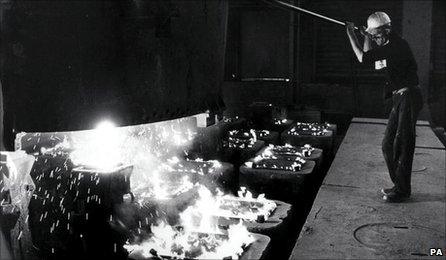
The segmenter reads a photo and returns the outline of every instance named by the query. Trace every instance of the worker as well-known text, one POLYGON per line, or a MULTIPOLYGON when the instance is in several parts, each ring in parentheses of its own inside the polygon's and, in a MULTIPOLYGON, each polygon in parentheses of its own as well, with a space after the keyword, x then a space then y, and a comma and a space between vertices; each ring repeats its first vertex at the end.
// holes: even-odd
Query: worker
POLYGON ((353 50, 359 62, 373 65, 375 70, 385 72, 387 79, 384 98, 391 98, 392 106, 382 144, 383 155, 394 187, 380 190, 383 200, 387 202, 404 202, 411 196, 411 175, 415 144, 415 127, 418 114, 422 107, 422 98, 417 73, 417 65, 412 52, 407 42, 392 31, 390 16, 383 12, 375 12, 368 17, 367 28, 362 27, 358 30, 364 37, 364 43, 362 49, 355 33, 355 25, 350 22, 346 22, 346 31, 353 50))

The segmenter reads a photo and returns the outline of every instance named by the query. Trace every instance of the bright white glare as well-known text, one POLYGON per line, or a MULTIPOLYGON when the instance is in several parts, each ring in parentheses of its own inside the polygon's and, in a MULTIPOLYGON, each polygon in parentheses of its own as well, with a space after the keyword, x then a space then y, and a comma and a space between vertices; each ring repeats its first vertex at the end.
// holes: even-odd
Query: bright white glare
POLYGON ((121 149, 121 142, 123 141, 119 133, 118 129, 113 122, 106 120, 97 124, 96 128, 87 134, 77 145, 76 149, 69 155, 75 164, 88 166, 105 170, 109 170, 115 167, 119 163, 122 158, 121 149))
POLYGON ((100 122, 96 125, 95 129, 112 129, 117 126, 112 122, 107 120, 105 120, 100 122))

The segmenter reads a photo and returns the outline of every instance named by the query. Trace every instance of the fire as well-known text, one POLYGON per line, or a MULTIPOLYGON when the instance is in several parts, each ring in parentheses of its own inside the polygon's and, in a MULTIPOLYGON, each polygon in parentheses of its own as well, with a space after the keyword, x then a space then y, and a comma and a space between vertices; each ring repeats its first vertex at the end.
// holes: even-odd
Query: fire
MULTIPOLYGON (((53 148, 42 148, 41 154, 53 154, 63 150, 64 156, 68 154, 76 169, 92 169, 96 173, 101 173, 105 174, 120 165, 133 165, 133 171, 131 176, 130 187, 136 201, 142 204, 148 201, 158 200, 159 204, 163 204, 165 200, 184 193, 196 187, 188 175, 182 175, 178 178, 172 178, 171 170, 173 165, 186 162, 180 159, 196 134, 195 129, 190 120, 186 121, 189 125, 183 123, 182 119, 145 125, 126 127, 117 127, 110 123, 101 124, 93 130, 66 133, 67 138, 53 148)), ((214 208, 206 209, 217 199, 207 190, 203 188, 198 189, 200 197, 196 202, 195 207, 185 211, 179 218, 180 228, 168 225, 160 219, 167 215, 164 208, 160 207, 155 209, 152 215, 145 216, 145 225, 147 229, 157 218, 159 222, 151 228, 152 234, 151 238, 138 246, 126 245, 129 250, 141 249, 144 255, 151 256, 150 249, 156 250, 158 254, 188 257, 217 258, 223 258, 229 256, 235 258, 243 252, 243 247, 252 243, 253 238, 242 223, 232 226, 223 231, 219 229, 215 219, 214 208), (191 210, 199 208, 198 212, 191 210), (148 252, 144 250, 150 248, 148 252)), ((205 163, 210 172, 223 166, 219 161, 206 161, 205 163)), ((135 219, 139 218, 135 212, 125 212, 135 219)), ((69 221, 71 212, 65 212, 65 207, 63 213, 69 221)), ((70 222, 62 227, 70 232, 70 222)), ((138 231, 144 230, 140 222, 138 231)), ((93 218, 86 213, 85 218, 93 218)), ((93 199, 89 195, 87 202, 93 199)), ((77 186, 77 181, 72 183, 77 186)), ((114 216, 110 216, 110 222, 114 216)))
MULTIPOLYGON (((307 157, 311 156, 311 155, 315 149, 310 145, 308 144, 303 145, 305 146, 299 147, 291 146, 290 144, 286 144, 283 146, 279 146, 270 144, 268 147, 267 146, 257 159, 258 162, 261 158, 264 158, 277 159, 283 155, 295 156, 300 157, 307 157)), ((302 163, 304 163, 303 160, 302 163)), ((285 158, 280 158, 283 159, 285 158)))
POLYGON ((213 213, 219 211, 219 206, 212 194, 208 189, 201 185, 198 190, 199 198, 194 205, 188 207, 185 211, 180 214, 181 223, 187 231, 200 232, 211 232, 213 233, 218 232, 217 224, 214 217, 213 213))
POLYGON ((135 184, 132 190, 136 197, 139 204, 142 205, 145 201, 147 199, 166 200, 178 195, 182 194, 192 189, 194 185, 190 180, 189 176, 186 175, 181 177, 180 179, 174 182, 170 181, 166 178, 163 178, 159 170, 155 170, 147 177, 149 177, 146 183, 135 184))
POLYGON ((254 129, 250 129, 250 131, 249 131, 252 137, 254 142, 258 141, 257 140, 257 135, 254 129))
POLYGON ((187 123, 191 120, 185 118, 175 120, 160 122, 144 125, 125 127, 117 127, 110 122, 105 121, 99 124, 94 130, 84 131, 72 134, 73 140, 71 147, 73 150, 70 154, 70 158, 75 165, 80 165, 107 170, 115 167, 120 164, 130 164, 135 165, 135 161, 141 161, 140 157, 155 158, 159 161, 163 161, 161 158, 169 154, 180 154, 189 145, 196 135, 195 128, 187 127, 187 123))
POLYGON ((222 164, 217 160, 208 160, 206 161, 201 158, 198 158, 194 160, 186 159, 185 161, 181 161, 176 157, 167 160, 168 164, 165 164, 164 168, 169 171, 174 172, 189 174, 190 173, 192 174, 197 173, 201 175, 205 175, 209 173, 213 173, 222 167, 222 164))
POLYGON ((228 132, 228 136, 227 140, 224 141, 224 145, 227 147, 232 148, 239 148, 241 149, 253 147, 254 143, 257 142, 258 137, 256 132, 253 128, 248 131, 238 130, 231 130, 228 132))
POLYGON ((172 227, 163 222, 159 224, 150 226, 154 236, 140 244, 127 244, 123 246, 133 255, 139 255, 145 258, 160 256, 180 258, 221 259, 231 257, 231 259, 238 259, 243 252, 245 247, 254 242, 254 239, 244 226, 240 224, 230 226, 227 232, 217 233, 205 233, 189 232, 184 229, 172 227))
POLYGON ((87 133, 76 141, 74 148, 76 149, 70 154, 70 158, 75 165, 79 165, 88 166, 92 168, 101 169, 106 171, 110 170, 119 165, 123 156, 122 155, 121 146, 123 143, 123 135, 120 134, 119 129, 110 122, 101 122, 97 128, 87 133))
POLYGON ((306 162, 303 157, 310 156, 314 148, 308 145, 301 148, 294 147, 289 145, 281 146, 276 146, 270 145, 260 154, 257 155, 252 159, 244 164, 244 165, 249 168, 266 169, 277 170, 294 171, 292 172, 300 171, 306 162))
POLYGON ((311 145, 307 144, 305 144, 302 150, 303 155, 307 157, 311 156, 311 155, 314 150, 314 149, 311 145))
POLYGON ((154 171, 152 175, 153 190, 153 194, 155 195, 157 199, 164 199, 168 198, 169 194, 167 191, 166 187, 162 185, 160 177, 158 171, 154 171))
POLYGON ((293 135, 304 135, 321 136, 326 135, 329 131, 327 128, 331 126, 329 124, 309 123, 305 123, 297 122, 296 125, 291 128, 288 132, 288 134, 293 135))
POLYGON ((277 125, 281 125, 286 123, 289 121, 286 119, 274 119, 274 124, 277 125))
MULTIPOLYGON (((181 258, 191 258, 222 259, 228 257, 234 259, 238 259, 243 252, 245 247, 254 242, 254 239, 242 222, 234 225, 230 225, 226 231, 219 229, 216 216, 222 211, 222 201, 230 197, 227 195, 221 195, 214 196, 205 186, 200 186, 198 191, 199 197, 195 204, 189 207, 180 214, 180 226, 176 227, 170 226, 162 221, 155 225, 151 226, 152 236, 148 239, 140 244, 128 244, 124 246, 132 254, 140 255, 147 258, 153 256, 167 256, 181 258)), ((252 196, 244 194, 247 199, 252 199, 252 196)))
POLYGON ((210 160, 209 162, 213 164, 213 166, 211 167, 218 169, 216 168, 221 168, 222 166, 222 164, 217 160, 210 160))
POLYGON ((241 187, 238 193, 238 197, 230 195, 219 195, 221 196, 218 201, 219 206, 219 210, 214 213, 217 216, 229 218, 233 218, 242 219, 248 221, 263 221, 268 219, 277 206, 275 202, 270 200, 266 199, 264 194, 260 194, 257 198, 254 198, 251 192, 246 189, 245 187, 241 187))

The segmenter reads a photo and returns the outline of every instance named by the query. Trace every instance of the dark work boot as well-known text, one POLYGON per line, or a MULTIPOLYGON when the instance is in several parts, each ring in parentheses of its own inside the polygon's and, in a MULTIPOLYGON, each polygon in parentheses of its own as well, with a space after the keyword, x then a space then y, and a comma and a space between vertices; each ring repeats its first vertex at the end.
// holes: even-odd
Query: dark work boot
POLYGON ((395 191, 395 186, 391 188, 384 188, 379 191, 384 195, 388 195, 395 191))
POLYGON ((383 200, 386 202, 393 203, 397 203, 407 201, 410 197, 410 195, 393 191, 383 196, 383 200))

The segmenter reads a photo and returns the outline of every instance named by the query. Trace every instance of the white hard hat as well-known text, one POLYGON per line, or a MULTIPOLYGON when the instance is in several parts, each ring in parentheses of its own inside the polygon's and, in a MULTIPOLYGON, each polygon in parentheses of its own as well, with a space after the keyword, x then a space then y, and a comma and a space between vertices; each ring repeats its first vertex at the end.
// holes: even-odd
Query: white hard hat
POLYGON ((368 28, 367 26, 366 32, 371 33, 371 31, 385 25, 387 25, 391 23, 390 17, 385 13, 383 12, 375 12, 368 17, 367 24, 368 28))

